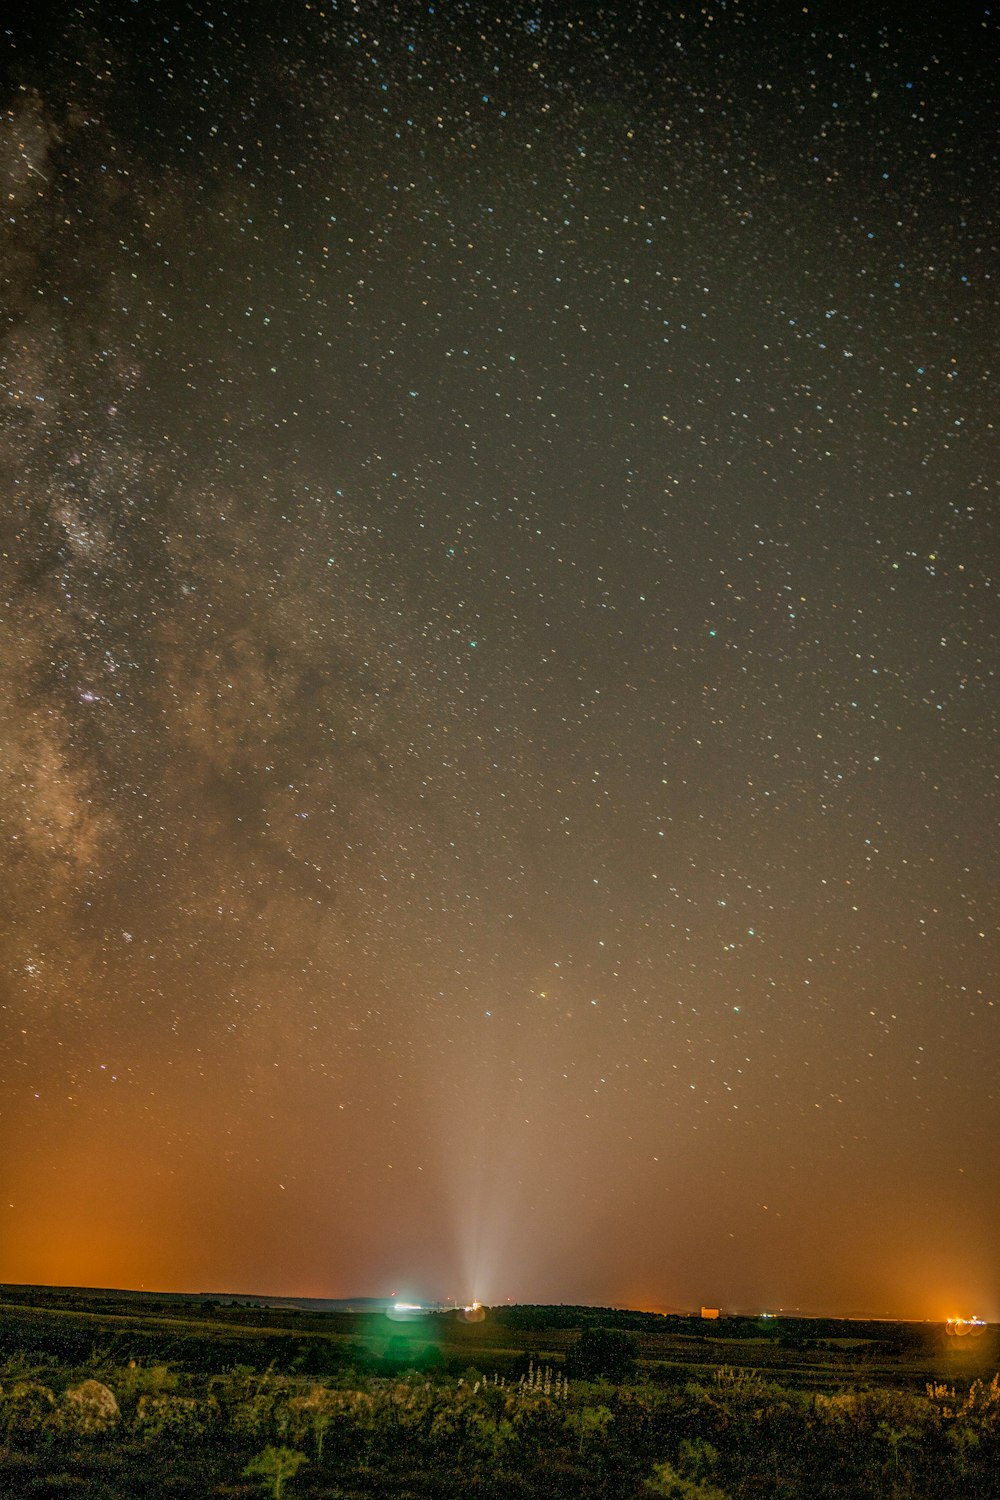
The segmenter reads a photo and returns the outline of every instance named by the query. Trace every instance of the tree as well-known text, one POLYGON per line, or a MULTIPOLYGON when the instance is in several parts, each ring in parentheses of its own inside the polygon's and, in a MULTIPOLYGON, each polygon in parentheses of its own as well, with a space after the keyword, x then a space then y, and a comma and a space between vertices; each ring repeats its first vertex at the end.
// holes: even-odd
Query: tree
POLYGON ((578 1433, 578 1452, 582 1455, 589 1440, 600 1440, 613 1420, 613 1412, 603 1404, 596 1406, 585 1406, 568 1414, 566 1423, 578 1433))
POLYGON ((332 1415, 325 1411, 317 1411, 312 1419, 312 1429, 316 1444, 316 1453, 317 1461, 322 1462, 323 1450, 325 1435, 332 1421, 332 1415))
POLYGON ((603 1376, 612 1381, 619 1382, 626 1380, 634 1373, 639 1349, 639 1341, 636 1335, 620 1329, 595 1327, 584 1329, 568 1354, 568 1372, 578 1378, 588 1380, 603 1376))
POLYGON ((293 1477, 308 1460, 305 1454, 293 1449, 268 1446, 248 1463, 242 1472, 246 1477, 259 1478, 264 1482, 271 1485, 275 1500, 281 1500, 285 1481, 293 1477))

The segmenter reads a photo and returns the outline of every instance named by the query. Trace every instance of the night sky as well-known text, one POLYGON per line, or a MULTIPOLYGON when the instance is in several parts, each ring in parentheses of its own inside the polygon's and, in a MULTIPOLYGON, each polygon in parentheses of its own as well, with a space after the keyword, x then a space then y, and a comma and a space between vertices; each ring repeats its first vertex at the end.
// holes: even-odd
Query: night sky
POLYGON ((329 1296, 384 1295, 998 1317, 1000 1197, 996 508, 995 25, 987 10, 850 18, 851 7, 368 3, 94 4, 35 5, 31 22, 2 34, 0 759, 0 1280, 329 1296))

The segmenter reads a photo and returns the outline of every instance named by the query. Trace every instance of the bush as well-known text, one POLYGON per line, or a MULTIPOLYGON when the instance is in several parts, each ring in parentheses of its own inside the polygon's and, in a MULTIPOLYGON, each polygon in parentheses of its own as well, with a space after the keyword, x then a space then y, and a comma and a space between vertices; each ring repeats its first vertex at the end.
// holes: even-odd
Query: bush
POLYGON ((624 1382, 634 1374, 639 1350, 638 1335, 619 1329, 596 1327, 583 1330, 567 1356, 567 1373, 574 1378, 588 1380, 603 1376, 614 1382, 624 1382))
POLYGON ((257 1477, 270 1486, 276 1500, 281 1500, 285 1482, 296 1474, 300 1468, 308 1462, 306 1455, 294 1449, 284 1448, 275 1448, 269 1446, 249 1462, 243 1470, 244 1475, 248 1477, 257 1477))

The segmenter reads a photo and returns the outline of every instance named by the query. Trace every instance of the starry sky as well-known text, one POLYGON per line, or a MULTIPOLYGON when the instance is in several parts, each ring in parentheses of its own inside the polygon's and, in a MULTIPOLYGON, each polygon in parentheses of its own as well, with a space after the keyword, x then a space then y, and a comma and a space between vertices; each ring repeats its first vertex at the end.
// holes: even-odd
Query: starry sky
POLYGON ((952 16, 793 5, 354 3, 132 3, 39 4, 2 45, 0 765, 0 1280, 330 1296, 379 1295, 998 1317, 998 1032, 995 335, 994 20, 977 6, 952 16))

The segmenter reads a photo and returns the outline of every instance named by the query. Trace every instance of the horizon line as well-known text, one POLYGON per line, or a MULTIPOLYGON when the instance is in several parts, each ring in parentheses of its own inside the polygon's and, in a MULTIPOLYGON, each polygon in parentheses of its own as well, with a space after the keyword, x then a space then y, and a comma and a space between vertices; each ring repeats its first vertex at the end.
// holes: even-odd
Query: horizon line
MULTIPOLYGON (((886 1322, 944 1326, 953 1319, 896 1314, 891 1312, 825 1312, 782 1307, 757 1309, 711 1304, 716 1316, 703 1317, 701 1307, 688 1310, 674 1305, 635 1307, 623 1302, 568 1302, 505 1300, 496 1302, 480 1301, 484 1309, 543 1307, 632 1312, 668 1317, 688 1318, 711 1323, 731 1317, 749 1318, 827 1320, 847 1322, 886 1322)), ((223 1299, 295 1304, 312 1303, 339 1304, 348 1310, 352 1304, 369 1303, 392 1305, 398 1300, 396 1294, 361 1294, 346 1297, 305 1294, 201 1289, 194 1291, 172 1290, 139 1286, 121 1286, 32 1282, 28 1283, 2 1281, 0 1290, 130 1294, 138 1296, 198 1300, 223 1299)), ((429 1300, 415 1304, 429 1312, 446 1312, 466 1305, 461 1299, 429 1300)))

